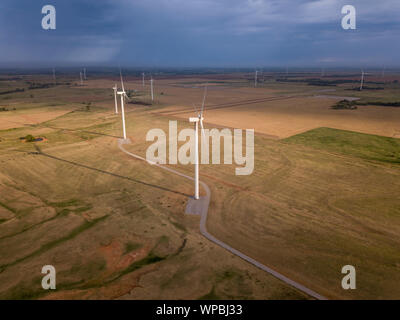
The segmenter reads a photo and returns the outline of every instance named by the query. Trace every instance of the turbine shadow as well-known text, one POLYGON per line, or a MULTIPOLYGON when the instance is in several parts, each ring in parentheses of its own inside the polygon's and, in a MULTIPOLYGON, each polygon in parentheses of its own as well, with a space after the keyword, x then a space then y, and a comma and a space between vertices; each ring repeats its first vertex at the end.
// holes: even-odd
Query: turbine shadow
POLYGON ((112 135, 103 133, 89 131, 77 129, 72 129, 49 126, 46 126, 46 127, 57 130, 62 130, 75 132, 79 132, 91 134, 97 135, 106 136, 114 138, 118 138, 119 139, 123 137, 121 137, 112 135))
POLYGON ((30 154, 42 155, 43 156, 56 160, 60 161, 76 166, 90 170, 109 175, 114 177, 123 179, 149 187, 176 194, 181 195, 185 197, 189 197, 189 195, 178 191, 173 190, 163 187, 148 183, 129 177, 117 174, 100 169, 91 167, 89 166, 72 161, 64 159, 45 153, 41 150, 39 146, 35 145, 35 150, 36 148, 37 152, 31 152, 30 154))

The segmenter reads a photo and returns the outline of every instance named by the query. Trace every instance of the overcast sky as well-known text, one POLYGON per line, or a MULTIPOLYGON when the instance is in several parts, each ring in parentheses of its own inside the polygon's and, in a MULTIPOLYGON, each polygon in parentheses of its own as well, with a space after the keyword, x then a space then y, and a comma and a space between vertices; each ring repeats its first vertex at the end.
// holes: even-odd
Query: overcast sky
POLYGON ((326 67, 341 66, 400 66, 400 0, 192 0, 0 0, 0 66, 29 66, 33 63, 38 66, 67 65, 107 65, 173 67, 233 67, 288 66, 326 67), (341 8, 348 3, 357 8, 357 30, 343 30, 341 26, 341 8), (41 10, 45 4, 55 5, 57 15, 57 30, 43 30, 41 26, 42 15, 41 10))

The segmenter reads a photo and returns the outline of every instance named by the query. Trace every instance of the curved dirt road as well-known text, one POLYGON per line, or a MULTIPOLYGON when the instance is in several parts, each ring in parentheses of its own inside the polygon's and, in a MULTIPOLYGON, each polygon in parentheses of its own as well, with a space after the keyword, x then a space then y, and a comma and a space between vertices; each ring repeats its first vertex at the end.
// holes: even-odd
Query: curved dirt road
MULTIPOLYGON (((266 266, 252 258, 233 248, 227 244, 216 238, 207 231, 206 223, 207 221, 208 208, 210 203, 211 193, 210 189, 204 182, 200 181, 200 183, 204 189, 206 193, 205 200, 206 198, 206 205, 202 208, 200 224, 200 232, 204 237, 237 256, 279 279, 289 285, 303 292, 316 299, 321 300, 328 300, 325 297, 304 286, 299 283, 292 280, 272 269, 266 266)), ((118 143, 119 148, 125 153, 139 160, 145 161, 149 164, 170 172, 190 180, 194 181, 194 178, 174 170, 162 165, 157 164, 153 162, 149 161, 142 157, 129 152, 123 147, 124 144, 128 144, 131 142, 120 139, 119 138, 118 143)))

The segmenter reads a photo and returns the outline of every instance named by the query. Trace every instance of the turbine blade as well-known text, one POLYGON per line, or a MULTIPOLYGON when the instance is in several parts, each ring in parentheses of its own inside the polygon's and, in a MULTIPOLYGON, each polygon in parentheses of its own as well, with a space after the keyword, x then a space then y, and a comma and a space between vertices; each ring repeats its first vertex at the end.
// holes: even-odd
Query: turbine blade
POLYGON ((200 120, 200 124, 202 135, 204 140, 204 142, 206 138, 203 124, 203 120, 201 118, 200 120))
POLYGON ((121 81, 122 91, 125 92, 123 80, 121 69, 120 70, 120 77, 121 81))
POLYGON ((203 101, 200 115, 202 117, 203 115, 205 104, 207 93, 207 86, 205 86, 203 101))

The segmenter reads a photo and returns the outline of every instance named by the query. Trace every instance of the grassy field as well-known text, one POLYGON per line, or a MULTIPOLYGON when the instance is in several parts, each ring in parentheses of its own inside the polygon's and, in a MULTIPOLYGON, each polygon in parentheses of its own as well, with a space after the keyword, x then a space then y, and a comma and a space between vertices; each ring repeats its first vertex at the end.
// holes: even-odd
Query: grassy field
MULTIPOLYGON (((37 113, 42 108, 64 111, 52 117, 15 125, 0 132, 0 299, 33 299, 303 299, 307 297, 206 240, 199 234, 199 217, 184 215, 187 198, 194 192, 190 181, 163 172, 121 153, 117 146, 117 140, 121 135, 120 117, 113 115, 112 80, 99 79, 81 88, 67 85, 35 90, 34 103, 26 92, 14 93, 6 100, 18 109, 0 114, 0 120, 13 116, 21 109, 21 114, 37 113), (41 289, 41 267, 47 264, 55 265, 57 272, 57 291, 49 293, 41 289), (19 139, 29 134, 46 139, 42 142, 27 143, 19 139), (90 101, 90 110, 85 108, 90 101)), ((399 298, 400 244, 400 200, 399 139, 324 128, 320 128, 282 140, 271 139, 257 134, 255 144, 255 170, 252 176, 236 177, 232 165, 201 165, 201 178, 213 189, 207 228, 213 235, 267 265, 330 298, 359 299, 399 298), (357 269, 357 290, 348 292, 341 289, 341 267, 352 263, 357 269)), ((148 145, 145 138, 148 129, 161 128, 167 132, 169 116, 157 114, 190 101, 201 101, 202 89, 170 87, 169 81, 158 85, 164 92, 154 107, 127 105, 127 131, 132 143, 127 149, 144 156, 148 145)), ((258 97, 268 97, 292 90, 293 85, 275 84, 272 90, 239 88, 235 96, 227 96, 227 90, 209 91, 213 103, 249 99, 255 90, 258 97)), ((176 169, 192 176, 193 167, 178 165, 176 169)), ((181 119, 178 128, 190 127, 187 120, 181 119)), ((136 88, 134 80, 127 82, 127 88, 136 88)))
POLYGON ((364 159, 396 164, 400 164, 400 140, 398 139, 374 135, 365 134, 328 128, 319 128, 286 139, 285 141, 291 143, 308 146, 321 150, 327 151, 364 159))

